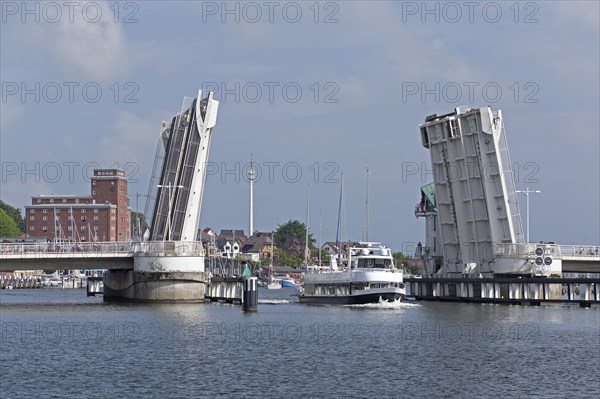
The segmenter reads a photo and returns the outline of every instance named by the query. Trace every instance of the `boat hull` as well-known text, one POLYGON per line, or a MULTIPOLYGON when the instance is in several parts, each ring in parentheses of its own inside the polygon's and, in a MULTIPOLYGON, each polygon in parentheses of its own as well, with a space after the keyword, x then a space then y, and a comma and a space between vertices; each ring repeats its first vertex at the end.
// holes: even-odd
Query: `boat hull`
POLYGON ((360 304, 377 303, 381 300, 392 301, 405 298, 405 295, 399 292, 387 292, 381 293, 368 293, 352 295, 328 296, 304 295, 299 296, 299 302, 306 304, 342 305, 353 305, 360 304))

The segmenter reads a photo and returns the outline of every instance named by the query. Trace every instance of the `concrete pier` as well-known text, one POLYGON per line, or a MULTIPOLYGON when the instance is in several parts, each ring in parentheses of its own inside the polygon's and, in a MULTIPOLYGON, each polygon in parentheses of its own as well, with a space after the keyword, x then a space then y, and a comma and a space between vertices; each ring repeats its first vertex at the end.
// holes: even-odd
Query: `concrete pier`
POLYGON ((104 301, 155 302, 203 302, 208 281, 208 275, 205 271, 203 249, 200 242, 175 242, 165 241, 144 243, 141 252, 134 255, 134 270, 110 270, 106 272, 104 280, 104 301))
POLYGON ((241 278, 237 277, 212 277, 206 293, 206 298, 212 301, 219 301, 231 303, 241 304, 243 299, 243 283, 241 278))
POLYGON ((144 302, 185 302, 200 303, 204 302, 207 275, 203 272, 179 272, 175 271, 165 272, 143 272, 132 270, 113 270, 106 273, 104 281, 104 301, 144 302))
POLYGON ((533 277, 480 277, 460 276, 438 276, 423 278, 405 278, 404 280, 410 291, 409 295, 419 300, 455 301, 485 303, 501 303, 523 305, 535 305, 555 303, 573 304, 588 307, 594 305, 600 306, 600 278, 555 278, 533 277))

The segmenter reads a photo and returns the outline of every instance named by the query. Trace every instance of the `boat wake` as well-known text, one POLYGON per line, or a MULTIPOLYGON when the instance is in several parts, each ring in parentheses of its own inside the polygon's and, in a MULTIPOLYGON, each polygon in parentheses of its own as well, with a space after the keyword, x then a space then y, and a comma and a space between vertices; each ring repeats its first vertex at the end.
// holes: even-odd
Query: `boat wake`
POLYGON ((389 301, 383 300, 380 298, 379 302, 375 303, 360 304, 352 305, 343 305, 350 308, 373 309, 392 309, 409 308, 422 306, 416 303, 412 303, 398 299, 398 300, 389 301))
POLYGON ((258 299, 258 304, 273 305, 284 304, 295 303, 299 302, 297 300, 283 299, 258 299))

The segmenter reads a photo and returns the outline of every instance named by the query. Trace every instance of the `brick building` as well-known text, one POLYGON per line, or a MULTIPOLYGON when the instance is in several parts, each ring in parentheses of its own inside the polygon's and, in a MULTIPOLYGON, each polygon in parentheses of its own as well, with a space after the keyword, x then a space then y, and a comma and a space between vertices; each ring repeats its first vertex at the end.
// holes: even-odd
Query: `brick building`
POLYGON ((96 169, 91 179, 91 196, 65 195, 40 195, 32 197, 32 204, 25 207, 26 231, 30 237, 42 237, 50 239, 81 241, 87 242, 92 241, 131 241, 131 211, 128 206, 128 183, 123 170, 113 169, 96 169))

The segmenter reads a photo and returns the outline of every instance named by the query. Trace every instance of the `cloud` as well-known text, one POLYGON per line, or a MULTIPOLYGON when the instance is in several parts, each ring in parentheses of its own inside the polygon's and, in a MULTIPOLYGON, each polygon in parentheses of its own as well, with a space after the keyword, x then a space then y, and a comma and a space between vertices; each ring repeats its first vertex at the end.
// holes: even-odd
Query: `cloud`
POLYGON ((100 143, 103 159, 109 162, 117 162, 120 168, 127 164, 135 164, 142 170, 150 170, 153 160, 154 151, 158 139, 159 133, 160 119, 153 117, 142 117, 128 111, 118 110, 112 126, 112 131, 103 136, 100 143))
POLYGON ((69 17, 68 9, 62 10, 62 16, 55 24, 43 19, 38 23, 14 24, 10 26, 11 34, 21 38, 21 45, 10 49, 21 58, 25 57, 39 60, 44 57, 61 74, 70 80, 86 80, 106 82, 116 79, 127 74, 131 68, 125 36, 122 25, 114 20, 113 13, 107 2, 91 2, 94 6, 85 9, 85 3, 81 3, 69 17), (36 54, 28 54, 31 50, 36 54))

